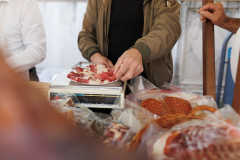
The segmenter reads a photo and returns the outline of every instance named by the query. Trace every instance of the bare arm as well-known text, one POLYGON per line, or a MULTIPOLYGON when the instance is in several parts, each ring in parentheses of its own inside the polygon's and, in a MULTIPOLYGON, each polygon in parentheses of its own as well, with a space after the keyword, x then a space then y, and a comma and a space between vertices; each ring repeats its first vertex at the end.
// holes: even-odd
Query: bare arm
POLYGON ((236 33, 240 26, 240 19, 238 18, 233 18, 226 15, 222 4, 220 3, 211 3, 207 4, 197 11, 199 12, 202 17, 201 16, 201 21, 206 22, 206 18, 207 19, 211 20, 213 24, 214 24, 231 32, 236 33))
POLYGON ((228 16, 227 21, 223 28, 229 30, 231 32, 236 33, 238 30, 240 26, 240 18, 233 18, 229 17, 228 16))

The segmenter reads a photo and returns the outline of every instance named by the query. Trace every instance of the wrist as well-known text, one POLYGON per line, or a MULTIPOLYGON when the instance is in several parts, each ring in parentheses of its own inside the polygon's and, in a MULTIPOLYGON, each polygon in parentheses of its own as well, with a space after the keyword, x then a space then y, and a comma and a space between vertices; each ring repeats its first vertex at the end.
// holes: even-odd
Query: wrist
POLYGON ((229 25, 231 22, 231 18, 225 15, 223 19, 224 19, 223 22, 223 27, 225 27, 229 26, 229 25))
POLYGON ((233 33, 236 33, 239 27, 240 27, 240 21, 238 21, 239 22, 238 24, 237 21, 236 19, 226 16, 225 22, 223 28, 233 33))
POLYGON ((141 54, 139 50, 135 48, 131 48, 130 51, 131 49, 133 54, 134 53, 138 55, 142 55, 141 54))
POLYGON ((136 49, 137 50, 138 50, 142 57, 143 62, 144 61, 148 61, 150 58, 151 53, 150 49, 146 44, 142 42, 139 42, 135 44, 132 48, 136 49))
POLYGON ((95 51, 96 52, 91 53, 90 58, 91 63, 95 57, 100 55, 100 53, 95 51))

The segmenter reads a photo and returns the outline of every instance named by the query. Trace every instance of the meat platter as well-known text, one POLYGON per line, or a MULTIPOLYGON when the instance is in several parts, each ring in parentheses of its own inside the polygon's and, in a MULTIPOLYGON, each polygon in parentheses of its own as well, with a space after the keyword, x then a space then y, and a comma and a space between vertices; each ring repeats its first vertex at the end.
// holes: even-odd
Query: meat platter
POLYGON ((68 72, 67 78, 71 79, 73 81, 84 84, 89 85, 103 85, 115 82, 116 81, 117 81, 116 77, 113 73, 114 70, 112 68, 108 68, 104 65, 98 64, 92 64, 84 68, 80 67, 76 67, 75 70, 74 70, 69 73, 68 72))

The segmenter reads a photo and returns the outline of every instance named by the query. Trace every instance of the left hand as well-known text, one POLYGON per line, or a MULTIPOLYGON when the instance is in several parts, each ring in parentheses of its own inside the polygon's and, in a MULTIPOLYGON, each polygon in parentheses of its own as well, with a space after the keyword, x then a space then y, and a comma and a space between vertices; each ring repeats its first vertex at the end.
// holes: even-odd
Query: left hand
POLYGON ((107 68, 113 68, 114 67, 111 61, 99 53, 97 53, 93 54, 90 58, 90 61, 94 64, 101 64, 106 65, 107 68))
POLYGON ((133 78, 137 76, 143 72, 143 69, 142 56, 138 50, 134 48, 131 48, 123 53, 119 58, 114 68, 115 68, 114 73, 115 74, 117 79, 121 79, 122 81, 126 81, 133 78))

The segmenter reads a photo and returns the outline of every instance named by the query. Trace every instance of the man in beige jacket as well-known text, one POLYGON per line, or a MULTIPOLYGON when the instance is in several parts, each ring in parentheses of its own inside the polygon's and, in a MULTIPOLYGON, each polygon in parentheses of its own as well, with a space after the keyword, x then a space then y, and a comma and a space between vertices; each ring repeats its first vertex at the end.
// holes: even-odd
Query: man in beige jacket
POLYGON ((83 26, 78 38, 79 49, 84 57, 91 62, 98 64, 104 64, 112 68, 114 63, 115 72, 116 76, 124 82, 141 74, 154 84, 159 87, 165 82, 170 82, 173 74, 173 68, 171 50, 180 36, 181 30, 179 19, 180 17, 180 4, 175 0, 89 0, 83 22, 83 26))

